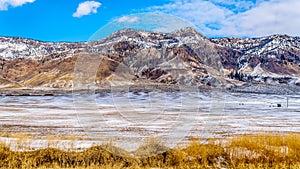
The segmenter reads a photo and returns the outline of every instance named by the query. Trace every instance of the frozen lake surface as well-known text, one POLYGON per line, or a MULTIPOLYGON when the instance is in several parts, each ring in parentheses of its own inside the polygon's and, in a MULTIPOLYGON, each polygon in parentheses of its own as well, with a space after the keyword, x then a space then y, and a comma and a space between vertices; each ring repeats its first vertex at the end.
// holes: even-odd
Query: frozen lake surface
POLYGON ((282 95, 260 94, 236 93, 226 93, 214 91, 204 91, 202 92, 101 92, 94 94, 80 93, 56 95, 52 96, 2 96, 0 104, 0 124, 2 133, 26 133, 41 139, 50 135, 66 137, 71 136, 82 137, 88 140, 95 140, 107 142, 113 140, 117 145, 131 149, 138 147, 145 139, 154 137, 162 140, 168 145, 173 146, 185 140, 190 137, 205 138, 217 138, 241 134, 254 133, 264 131, 287 132, 300 132, 300 95, 282 95))

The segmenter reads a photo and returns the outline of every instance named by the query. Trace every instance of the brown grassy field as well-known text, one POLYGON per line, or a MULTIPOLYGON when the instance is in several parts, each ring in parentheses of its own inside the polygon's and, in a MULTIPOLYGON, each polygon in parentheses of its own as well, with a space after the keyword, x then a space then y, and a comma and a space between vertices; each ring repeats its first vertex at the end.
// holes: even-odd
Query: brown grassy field
MULTIPOLYGON (((192 140, 188 146, 169 149, 165 152, 148 157, 146 153, 137 158, 126 156, 127 151, 114 147, 110 145, 94 146, 79 152, 68 150, 61 150, 49 147, 44 149, 27 151, 13 151, 6 145, 0 143, 0 168, 90 168, 101 168, 106 169, 133 168, 182 168, 186 169, 193 168, 209 169, 214 168, 219 169, 223 168, 230 169, 264 169, 268 168, 281 169, 300 169, 300 134, 295 133, 281 134, 269 134, 244 135, 236 136, 222 140, 211 139, 206 141, 206 143, 201 143, 201 140, 197 139, 192 140), (125 156, 119 156, 106 150, 113 149, 119 151, 125 154, 125 156)), ((149 152, 165 147, 156 142, 142 147, 134 153, 149 152)))

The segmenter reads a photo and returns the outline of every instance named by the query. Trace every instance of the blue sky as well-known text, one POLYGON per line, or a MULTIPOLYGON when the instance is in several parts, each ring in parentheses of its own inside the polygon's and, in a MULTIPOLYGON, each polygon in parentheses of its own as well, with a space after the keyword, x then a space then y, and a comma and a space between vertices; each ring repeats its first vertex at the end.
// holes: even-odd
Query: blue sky
POLYGON ((7 10, 0 11, 0 19, 1 23, 0 30, 0 35, 5 36, 18 36, 47 41, 85 41, 98 29, 106 24, 113 18, 132 13, 137 10, 153 5, 162 4, 160 0, 133 0, 129 3, 123 0, 102 0, 97 2, 103 4, 97 9, 97 13, 93 13, 79 18, 72 16, 80 3, 85 2, 80 0, 37 0, 32 3, 27 3, 21 6, 15 7, 9 6, 7 10))
MULTIPOLYGON (((286 34, 295 36, 299 36, 300 28, 300 0, 259 0, 255 1, 249 0, 155 0, 98 0, 92 1, 76 0, 0 0, 0 36, 16 36, 36 39, 46 41, 86 41, 96 31, 114 19, 123 17, 134 13, 158 11, 180 17, 194 24, 202 34, 212 37, 220 36, 251 37, 264 36, 274 34, 286 34)), ((131 22, 135 20, 128 19, 127 21, 131 22)))

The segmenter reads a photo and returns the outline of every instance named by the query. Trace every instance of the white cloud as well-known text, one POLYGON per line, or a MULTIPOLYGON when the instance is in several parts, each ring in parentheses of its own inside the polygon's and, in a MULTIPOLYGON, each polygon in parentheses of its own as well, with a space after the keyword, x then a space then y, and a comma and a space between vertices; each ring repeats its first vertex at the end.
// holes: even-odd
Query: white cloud
POLYGON ((23 5, 27 3, 32 3, 36 0, 0 0, 0 10, 8 10, 9 5, 10 6, 14 7, 18 7, 23 5))
POLYGON ((92 1, 87 1, 80 3, 77 8, 76 12, 74 12, 72 16, 75 17, 79 18, 83 16, 88 15, 92 13, 97 13, 97 9, 102 5, 100 2, 92 1))
POLYGON ((247 11, 243 13, 237 14, 235 17, 231 18, 232 22, 232 27, 236 28, 236 34, 241 35, 246 34, 252 36, 261 36, 273 34, 288 34, 296 36, 300 36, 300 9, 299 11, 300 5, 300 0, 271 0, 273 1, 263 2, 258 6, 247 11))
POLYGON ((174 0, 173 3, 162 5, 164 6, 157 6, 149 8, 150 11, 161 11, 181 17, 193 23, 198 27, 200 32, 209 36, 248 36, 252 37, 259 36, 263 36, 273 34, 287 34, 296 36, 300 36, 300 24, 299 20, 300 16, 300 0, 261 0, 254 2, 247 0, 237 1, 239 0, 174 0))
POLYGON ((117 20, 119 23, 127 22, 128 23, 132 23, 137 22, 139 18, 136 16, 124 16, 120 18, 117 20))
POLYGON ((178 0, 171 4, 167 4, 162 6, 158 6, 150 8, 150 10, 156 10, 164 12, 178 16, 191 22, 197 26, 200 29, 201 33, 207 34, 210 35, 212 29, 219 29, 218 27, 222 24, 221 21, 235 14, 234 13, 234 12, 230 10, 223 7, 217 5, 211 2, 203 0, 188 0, 190 1, 185 0, 185 1, 178 0))

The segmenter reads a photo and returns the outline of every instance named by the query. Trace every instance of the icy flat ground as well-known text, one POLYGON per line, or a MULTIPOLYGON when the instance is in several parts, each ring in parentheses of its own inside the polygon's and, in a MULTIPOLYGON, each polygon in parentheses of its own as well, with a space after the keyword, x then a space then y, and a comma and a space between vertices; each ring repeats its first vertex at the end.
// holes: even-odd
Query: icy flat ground
MULTIPOLYGON (((225 93, 213 91, 202 92, 102 92, 94 94, 85 94, 79 93, 48 96, 2 96, 0 100, 0 130, 4 133, 14 134, 15 133, 24 133, 32 135, 36 138, 42 139, 52 135, 60 137, 74 137, 83 138, 87 141, 80 141, 80 144, 87 145, 91 145, 90 140, 107 141, 112 140, 124 147, 125 144, 129 150, 137 147, 144 138, 155 137, 162 139, 166 143, 171 145, 185 140, 189 137, 210 138, 220 138, 237 134, 254 133, 264 131, 287 132, 300 132, 300 95, 282 95, 260 94, 236 93, 225 93), (131 147, 127 144, 132 142, 131 147)), ((2 135, 3 140, 5 136, 2 135)))

